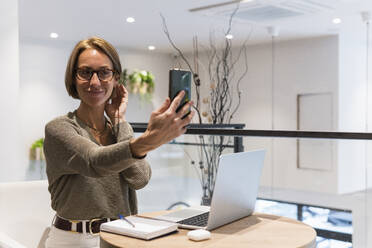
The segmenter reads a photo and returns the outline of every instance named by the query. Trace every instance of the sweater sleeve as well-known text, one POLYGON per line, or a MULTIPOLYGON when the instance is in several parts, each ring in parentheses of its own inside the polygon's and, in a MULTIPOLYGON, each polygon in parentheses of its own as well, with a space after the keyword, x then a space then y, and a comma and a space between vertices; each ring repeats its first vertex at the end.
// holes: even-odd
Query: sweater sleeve
POLYGON ((124 180, 128 183, 129 187, 133 189, 133 190, 137 190, 142 188, 147 185, 151 177, 152 171, 151 173, 151 168, 147 162, 146 160, 142 159, 137 161, 132 166, 126 169, 120 173, 124 180))
POLYGON ((138 159, 133 158, 130 150, 129 139, 125 139, 128 135, 126 123, 119 124, 118 128, 119 132, 117 138, 123 140, 118 143, 106 146, 100 146, 87 138, 82 136, 79 132, 79 128, 74 123, 64 119, 56 119, 47 124, 45 130, 44 150, 47 164, 47 170, 56 176, 66 174, 79 174, 90 177, 100 177, 120 172, 134 165, 138 159))
MULTIPOLYGON (((150 165, 148 163, 145 159, 137 159, 132 166, 124 170, 120 173, 121 177, 127 182, 130 188, 137 190, 142 188, 147 185, 150 179, 152 174, 150 165)), ((113 129, 116 130, 116 136, 118 142, 125 142, 130 140, 133 136, 133 130, 129 123, 125 122, 118 127, 113 129)))

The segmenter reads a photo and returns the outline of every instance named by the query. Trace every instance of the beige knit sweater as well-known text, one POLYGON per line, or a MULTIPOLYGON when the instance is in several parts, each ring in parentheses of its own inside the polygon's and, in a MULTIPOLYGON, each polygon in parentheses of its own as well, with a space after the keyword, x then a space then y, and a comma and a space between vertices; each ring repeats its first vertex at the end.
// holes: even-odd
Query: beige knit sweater
POLYGON ((132 156, 128 142, 133 135, 133 131, 128 122, 121 123, 113 128, 117 143, 106 146, 99 145, 89 131, 89 127, 78 118, 75 112, 56 118, 47 124, 45 128, 45 135, 44 148, 52 207, 60 217, 73 220, 87 220, 95 218, 117 218, 119 214, 128 215, 137 213, 137 200, 135 190, 142 188, 147 184, 151 176, 151 170, 149 164, 143 159, 137 159, 132 156))

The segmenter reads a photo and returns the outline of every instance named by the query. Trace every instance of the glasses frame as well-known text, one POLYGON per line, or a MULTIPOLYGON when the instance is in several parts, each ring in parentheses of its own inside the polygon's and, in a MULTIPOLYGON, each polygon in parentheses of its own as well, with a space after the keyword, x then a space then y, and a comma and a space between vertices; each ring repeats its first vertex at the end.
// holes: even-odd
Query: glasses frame
POLYGON ((85 70, 82 68, 79 68, 75 69, 75 75, 76 79, 78 79, 84 82, 90 82, 94 74, 96 74, 99 80, 103 82, 107 82, 113 79, 116 73, 116 71, 115 70, 106 68, 98 70, 89 70, 91 71, 91 75, 89 79, 86 79, 79 77, 78 72, 80 70, 85 70), (112 74, 111 78, 103 80, 100 78, 99 73, 100 71, 104 71, 102 70, 108 70, 112 72, 112 74))

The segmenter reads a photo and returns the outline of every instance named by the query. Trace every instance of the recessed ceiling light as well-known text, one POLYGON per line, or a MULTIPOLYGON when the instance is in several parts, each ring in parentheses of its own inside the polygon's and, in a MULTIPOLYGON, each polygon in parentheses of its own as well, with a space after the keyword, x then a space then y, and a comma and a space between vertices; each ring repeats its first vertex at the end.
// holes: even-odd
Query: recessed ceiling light
POLYGON ((335 24, 339 24, 343 21, 339 18, 335 18, 331 21, 335 24))
POLYGON ((55 38, 53 39, 58 38, 58 34, 54 32, 53 32, 51 33, 50 34, 50 38, 55 38))
POLYGON ((226 37, 226 39, 233 39, 233 35, 232 34, 228 34, 224 37, 226 37))
POLYGON ((129 17, 125 20, 129 23, 134 23, 135 21, 136 20, 132 17, 129 17))
POLYGON ((150 45, 149 47, 148 45, 148 50, 155 50, 157 48, 154 46, 150 45))

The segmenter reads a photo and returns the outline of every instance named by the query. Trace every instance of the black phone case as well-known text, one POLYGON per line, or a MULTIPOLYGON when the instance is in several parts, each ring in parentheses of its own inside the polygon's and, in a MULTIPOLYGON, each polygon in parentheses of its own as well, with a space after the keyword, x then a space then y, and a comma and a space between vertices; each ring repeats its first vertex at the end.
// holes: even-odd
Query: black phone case
POLYGON ((183 90, 185 91, 185 95, 182 100, 181 103, 177 109, 176 112, 180 110, 187 102, 191 100, 191 73, 190 71, 175 69, 173 69, 169 71, 169 96, 172 101, 176 97, 179 92, 183 90))

